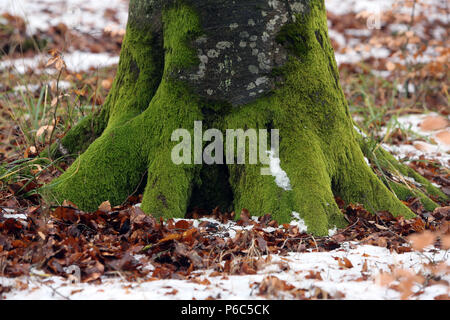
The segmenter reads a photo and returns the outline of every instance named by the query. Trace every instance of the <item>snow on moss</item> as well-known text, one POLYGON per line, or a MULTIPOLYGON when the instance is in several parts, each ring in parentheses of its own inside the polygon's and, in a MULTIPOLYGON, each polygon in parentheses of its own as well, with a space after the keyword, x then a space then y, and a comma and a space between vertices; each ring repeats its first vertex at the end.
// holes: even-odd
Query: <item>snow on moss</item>
POLYGON ((280 163, 281 162, 279 158, 275 156, 274 157, 275 151, 273 150, 269 151, 268 151, 270 162, 269 166, 271 175, 275 177, 275 181, 277 185, 285 190, 292 190, 289 178, 284 170, 281 168, 280 163))

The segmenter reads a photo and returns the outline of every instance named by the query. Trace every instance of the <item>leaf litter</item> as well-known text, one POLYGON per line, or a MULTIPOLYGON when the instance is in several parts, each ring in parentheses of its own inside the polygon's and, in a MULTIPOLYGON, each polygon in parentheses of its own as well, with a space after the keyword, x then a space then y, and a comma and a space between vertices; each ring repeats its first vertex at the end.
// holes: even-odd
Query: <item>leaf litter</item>
MULTIPOLYGON (((344 229, 338 229, 332 237, 315 237, 301 231, 296 223, 280 225, 269 216, 251 217, 247 210, 237 222, 233 220, 234 214, 222 213, 216 209, 211 216, 197 219, 170 219, 165 221, 146 214, 131 201, 125 205, 112 208, 109 202, 102 203, 97 211, 88 213, 67 202, 45 214, 44 207, 31 207, 18 218, 10 218, 4 209, 0 214, 0 269, 2 276, 1 295, 7 298, 10 294, 29 290, 23 286, 2 284, 13 279, 26 283, 42 283, 58 281, 65 284, 100 286, 116 279, 133 286, 145 283, 172 283, 164 294, 183 298, 182 282, 204 287, 219 286, 229 277, 247 279, 248 295, 263 298, 310 299, 335 299, 348 298, 344 292, 332 286, 347 279, 354 283, 371 281, 397 292, 399 298, 416 298, 428 292, 429 288, 437 286, 440 299, 448 292, 450 276, 447 253, 450 234, 450 207, 440 207, 430 214, 416 208, 417 217, 409 220, 383 212, 372 215, 360 205, 345 205, 337 199, 350 226, 344 229), (351 252, 362 248, 372 251, 382 250, 387 256, 424 258, 420 271, 393 263, 381 268, 372 269, 378 258, 366 253, 356 255, 351 252), (334 265, 336 272, 341 272, 344 278, 331 279, 322 263, 317 263, 323 268, 298 268, 310 255, 330 260, 325 265, 334 265)), ((75 286, 67 296, 82 294, 83 290, 75 286)), ((220 292, 214 298, 224 297, 220 292)), ((409 205, 417 206, 413 201, 409 205)))

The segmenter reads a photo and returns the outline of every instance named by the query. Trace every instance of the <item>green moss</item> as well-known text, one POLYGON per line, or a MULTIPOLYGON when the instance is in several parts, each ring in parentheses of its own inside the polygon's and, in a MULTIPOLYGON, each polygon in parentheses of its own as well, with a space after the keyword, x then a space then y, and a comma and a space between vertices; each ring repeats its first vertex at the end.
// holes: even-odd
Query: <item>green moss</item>
POLYGON ((300 57, 307 54, 310 49, 310 40, 308 37, 308 33, 306 28, 300 28, 295 24, 288 24, 283 27, 280 31, 276 38, 277 42, 278 42, 296 54, 300 57))
POLYGON ((106 127, 112 128, 131 119, 146 110, 158 87, 162 77, 164 60, 162 41, 158 34, 144 28, 129 23, 122 47, 118 69, 111 91, 99 113, 88 116, 80 121, 74 128, 69 131, 63 139, 51 147, 51 157, 62 155, 64 149, 71 155, 84 152, 91 143, 102 134, 106 127))
POLYGON ((199 169, 192 166, 183 167, 174 165, 170 158, 171 150, 176 143, 170 141, 172 132, 179 128, 192 128, 195 120, 201 120, 202 116, 197 97, 191 94, 184 84, 173 79, 170 72, 186 64, 182 59, 187 52, 181 49, 181 58, 176 50, 180 43, 185 43, 198 28, 199 24, 195 14, 188 7, 178 6, 167 11, 164 17, 165 25, 165 49, 164 74, 157 84, 157 90, 154 95, 148 83, 153 67, 144 57, 151 55, 147 44, 139 42, 143 40, 137 32, 129 28, 119 67, 119 73, 109 97, 110 115, 108 126, 100 137, 92 143, 89 147, 62 176, 52 183, 52 190, 57 200, 69 199, 85 210, 95 210, 101 202, 108 200, 114 205, 122 203, 137 187, 148 170, 148 180, 142 205, 145 210, 156 215, 173 216, 182 216, 186 210, 192 186, 191 180, 199 169), (133 69, 130 65, 135 60, 139 70, 133 69), (145 54, 141 51, 142 56, 136 54, 141 45, 141 50, 147 50, 145 54), (144 107, 147 100, 151 102, 144 107), (142 84, 145 88, 137 88, 142 84), (139 44, 131 43, 138 40, 139 44))
POLYGON ((188 43, 200 30, 200 22, 195 12, 190 7, 179 4, 163 12, 165 60, 164 75, 157 93, 143 116, 146 122, 154 124, 152 144, 149 153, 149 171, 147 185, 143 197, 142 209, 157 216, 172 217, 184 217, 188 206, 193 186, 193 181, 200 171, 200 167, 192 165, 175 165, 171 159, 171 151, 177 143, 170 140, 173 131, 180 128, 189 129, 192 137, 194 122, 203 118, 198 97, 191 92, 184 83, 175 80, 172 74, 181 68, 190 66, 198 61, 188 43))
POLYGON ((389 182, 390 187, 397 196, 400 199, 406 201, 410 198, 412 197, 417 198, 419 198, 425 209, 425 210, 429 211, 433 211, 434 209, 438 207, 438 205, 422 192, 418 190, 416 190, 409 188, 405 185, 398 183, 393 182, 389 182))
POLYGON ((389 153, 383 149, 379 148, 375 153, 378 163, 387 170, 389 170, 395 173, 397 172, 403 175, 414 179, 417 183, 421 184, 424 192, 440 201, 445 203, 450 199, 438 188, 432 185, 430 181, 420 175, 414 170, 406 165, 402 164, 398 161, 389 153))
POLYGON ((127 27, 126 34, 122 48, 118 69, 117 76, 114 82, 110 93, 105 104, 109 110, 109 125, 112 125, 129 120, 146 110, 160 83, 162 76, 164 65, 164 56, 161 37, 146 28, 141 29, 130 24, 127 27))

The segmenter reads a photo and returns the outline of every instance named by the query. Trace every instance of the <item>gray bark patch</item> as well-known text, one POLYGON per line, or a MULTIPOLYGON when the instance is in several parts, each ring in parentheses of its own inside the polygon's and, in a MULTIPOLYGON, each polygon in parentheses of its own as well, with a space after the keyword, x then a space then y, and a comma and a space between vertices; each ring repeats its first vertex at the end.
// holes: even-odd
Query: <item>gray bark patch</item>
MULTIPOLYGON (((181 80, 187 81, 200 96, 210 99, 229 102, 234 106, 247 104, 270 92, 274 87, 274 81, 271 77, 271 73, 274 68, 281 66, 287 61, 288 54, 284 47, 276 41, 276 36, 283 26, 289 23, 295 22, 295 14, 308 11, 309 0, 186 0, 187 4, 192 5, 200 15, 202 26, 205 33, 192 41, 192 46, 197 52, 199 62, 196 67, 178 71, 174 76, 181 80)), ((129 23, 140 29, 147 28, 153 32, 161 29, 161 10, 172 5, 174 0, 130 0, 129 23)))
POLYGON ((197 51, 200 63, 195 69, 183 70, 178 74, 179 79, 187 80, 198 94, 204 98, 226 101, 235 106, 250 103, 273 89, 274 85, 271 75, 273 68, 283 65, 287 59, 287 52, 275 39, 282 26, 294 20, 292 6, 299 9, 298 1, 254 0, 237 1, 215 0, 191 0, 192 5, 197 8, 201 18, 204 34, 191 44, 197 51), (209 57, 205 63, 204 56, 209 57))

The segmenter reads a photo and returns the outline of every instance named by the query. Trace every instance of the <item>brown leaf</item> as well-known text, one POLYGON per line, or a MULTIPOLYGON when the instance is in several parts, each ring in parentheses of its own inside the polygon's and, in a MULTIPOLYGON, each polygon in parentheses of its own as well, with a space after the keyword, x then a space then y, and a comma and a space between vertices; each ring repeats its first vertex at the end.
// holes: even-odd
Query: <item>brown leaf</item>
POLYGON ((425 131, 432 131, 446 128, 448 125, 448 120, 445 118, 441 116, 429 116, 424 119, 420 125, 421 129, 425 131))
POLYGON ((247 262, 243 262, 242 267, 241 269, 244 274, 255 274, 257 273, 255 269, 253 267, 249 266, 247 262))
POLYGON ((436 134, 435 137, 438 141, 442 143, 450 146, 450 131, 448 130, 443 130, 445 131, 441 131, 436 134))
POLYGON ((167 295, 175 295, 179 292, 178 291, 177 289, 173 289, 173 290, 166 293, 164 294, 167 295))
POLYGON ((338 264, 340 267, 349 268, 353 268, 353 264, 351 262, 348 258, 344 257, 345 258, 339 258, 338 260, 338 264))
POLYGON ((175 223, 175 228, 177 229, 181 229, 186 230, 190 228, 191 227, 191 223, 186 220, 180 220, 175 223))
POLYGON ((98 210, 104 212, 110 212, 112 208, 111 209, 111 205, 109 201, 110 200, 108 200, 104 202, 99 205, 98 210))
POLYGON ((447 236, 443 236, 441 239, 442 248, 446 250, 449 250, 450 248, 450 235, 445 235, 447 236))
POLYGON ((321 276, 320 272, 316 271, 310 270, 308 275, 305 276, 306 279, 311 279, 318 280, 322 281, 324 279, 321 276))
POLYGON ((442 217, 446 217, 450 216, 450 206, 445 206, 447 207, 439 207, 433 210, 433 216, 438 216, 438 215, 442 217))
POLYGON ((367 272, 368 270, 368 265, 367 260, 365 260, 361 270, 361 272, 367 272))
POLYGON ((431 232, 427 230, 421 233, 410 235, 408 238, 411 243, 413 249, 418 251, 422 251, 425 247, 432 245, 436 239, 436 235, 431 232))
POLYGON ((180 240, 182 237, 182 235, 177 233, 173 233, 168 235, 167 236, 160 240, 159 241, 158 243, 161 243, 173 240, 180 240))
POLYGON ((62 220, 66 222, 77 223, 80 221, 80 216, 77 211, 78 210, 70 207, 57 207, 53 213, 52 212, 52 216, 58 219, 62 220))
POLYGON ((275 276, 267 276, 267 277, 263 279, 259 286, 259 295, 276 295, 281 291, 290 291, 296 288, 294 286, 286 283, 286 281, 282 280, 275 276))

